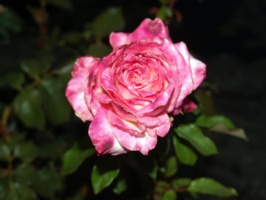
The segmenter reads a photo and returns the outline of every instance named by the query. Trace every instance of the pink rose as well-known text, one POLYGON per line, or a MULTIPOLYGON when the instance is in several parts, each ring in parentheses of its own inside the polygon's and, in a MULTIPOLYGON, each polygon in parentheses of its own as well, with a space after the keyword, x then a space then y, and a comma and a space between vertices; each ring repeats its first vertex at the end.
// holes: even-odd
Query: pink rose
POLYGON ((183 42, 173 44, 169 36, 168 29, 160 19, 151 20, 146 18, 135 31, 131 33, 111 33, 110 38, 110 43, 113 49, 111 54, 101 59, 90 56, 85 56, 78 59, 75 64, 72 74, 72 78, 69 82, 66 91, 66 95, 74 110, 76 115, 84 121, 92 121, 89 128, 89 135, 98 153, 103 154, 109 153, 113 155, 117 155, 131 151, 139 151, 145 155, 156 146, 158 136, 163 137, 168 133, 171 125, 171 121, 168 114, 178 115, 181 111, 187 112, 194 109, 196 105, 190 101, 187 97, 192 91, 196 89, 205 77, 205 64, 191 56, 183 42))

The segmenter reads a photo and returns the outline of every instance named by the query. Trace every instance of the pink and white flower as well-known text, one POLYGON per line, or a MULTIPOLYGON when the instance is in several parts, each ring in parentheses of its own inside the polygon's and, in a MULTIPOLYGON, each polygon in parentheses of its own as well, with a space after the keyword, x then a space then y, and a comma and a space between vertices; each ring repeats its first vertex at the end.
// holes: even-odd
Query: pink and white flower
POLYGON ((101 59, 90 56, 85 56, 77 59, 72 74, 72 78, 69 82, 66 91, 66 95, 77 116, 84 121, 91 121, 89 129, 89 135, 98 153, 103 154, 109 153, 113 155, 117 155, 131 151, 139 151, 145 155, 156 146, 158 137, 164 137, 168 132, 171 126, 170 115, 177 115, 182 111, 186 112, 194 109, 197 106, 186 97, 198 87, 205 77, 206 69, 205 64, 190 55, 184 42, 174 44, 169 37, 168 29, 160 19, 151 20, 146 18, 133 33, 111 33, 110 38, 110 43, 114 50, 107 56, 101 59))

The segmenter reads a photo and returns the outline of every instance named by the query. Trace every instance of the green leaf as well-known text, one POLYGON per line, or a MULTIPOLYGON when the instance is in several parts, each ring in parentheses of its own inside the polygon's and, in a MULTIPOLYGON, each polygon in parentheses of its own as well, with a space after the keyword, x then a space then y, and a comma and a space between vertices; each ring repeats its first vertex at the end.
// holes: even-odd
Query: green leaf
POLYGON ((102 57, 107 55, 113 50, 108 46, 100 43, 98 44, 93 44, 89 46, 88 51, 87 53, 92 56, 98 57, 102 57))
POLYGON ((21 66, 23 70, 24 71, 30 76, 33 78, 38 78, 39 75, 47 71, 48 71, 51 66, 51 58, 47 57, 42 57, 44 58, 36 59, 31 59, 22 61, 21 66))
POLYGON ((8 190, 6 189, 10 186, 9 185, 10 178, 2 174, 4 173, 2 172, 1 171, 4 171, 2 170, 0 171, 0 178, 1 176, 0 183, 0 199, 2 200, 4 196, 6 191, 8 190))
POLYGON ((125 25, 125 21, 122 15, 122 13, 121 9, 113 7, 109 8, 100 14, 97 18, 92 21, 91 26, 92 30, 97 38, 101 39, 109 35, 111 32, 116 31, 120 31, 124 29, 125 25))
POLYGON ((70 0, 47 0, 48 4, 50 4, 58 7, 62 9, 69 10, 71 10, 73 8, 72 1, 70 0))
POLYGON ((67 84, 71 77, 71 71, 73 70, 74 62, 75 61, 72 61, 66 64, 58 70, 58 72, 59 78, 63 85, 67 85, 67 84))
POLYGON ((60 40, 61 45, 70 44, 74 45, 78 45, 82 43, 83 41, 84 43, 84 37, 83 33, 82 33, 78 31, 72 31, 70 32, 64 33, 64 35, 62 37, 61 42, 60 40))
POLYGON ((198 193, 202 194, 213 195, 221 197, 226 197, 237 196, 237 192, 234 188, 226 187, 220 183, 212 179, 208 178, 200 178, 192 181, 188 188, 188 191, 194 193, 198 193))
POLYGON ((45 118, 41 105, 41 100, 40 93, 37 89, 33 88, 27 88, 19 94, 16 98, 14 102, 14 109, 16 114, 23 123, 27 127, 39 129, 43 129, 45 124, 45 118))
POLYGON ((191 182, 191 179, 187 178, 179 178, 174 180, 173 179, 172 184, 173 188, 181 188, 189 186, 191 182))
POLYGON ((182 125, 174 129, 178 136, 186 140, 202 154, 206 156, 217 154, 218 151, 217 150, 216 146, 213 141, 209 138, 203 135, 203 134, 200 128, 199 128, 193 124, 189 124, 185 125, 182 125))
POLYGON ((38 170, 36 177, 35 177, 33 186, 36 190, 36 191, 42 195, 42 196, 47 197, 50 199, 54 199, 55 192, 61 188, 61 181, 59 176, 55 171, 45 168, 44 169, 38 170))
POLYGON ((168 158, 165 164, 165 168, 163 169, 164 173, 165 178, 166 177, 170 177, 176 174, 178 170, 178 164, 177 160, 175 156, 172 156, 168 158))
POLYGON ((204 115, 202 115, 198 117, 195 124, 201 127, 211 128, 212 127, 218 124, 223 124, 229 129, 234 129, 235 127, 235 126, 230 119, 224 116, 220 115, 214 115, 210 116, 204 115))
POLYGON ((118 195, 125 191, 127 188, 127 187, 125 179, 120 179, 119 181, 118 179, 118 183, 117 181, 115 188, 114 186, 113 192, 118 195))
POLYGON ((18 183, 24 184, 30 186, 35 183, 34 182, 34 181, 37 175, 37 171, 35 167, 32 165, 22 164, 18 166, 15 171, 15 178, 18 183))
POLYGON ((5 192, 5 194, 3 196, 3 200, 33 200, 37 199, 37 198, 33 190, 30 188, 22 184, 14 183, 10 185, 5 192))
POLYGON ((226 127, 222 124, 218 124, 210 128, 211 131, 220 132, 218 133, 228 134, 228 135, 236 137, 244 140, 247 141, 249 140, 246 134, 245 135, 245 131, 241 128, 239 128, 231 130, 226 127))
POLYGON ((168 6, 161 6, 161 7, 158 12, 157 15, 157 17, 163 20, 164 20, 169 17, 172 17, 173 14, 171 10, 168 6))
POLYGON ((17 158, 19 158, 25 162, 30 162, 37 156, 38 152, 38 148, 31 142, 27 142, 25 143, 19 144, 16 146, 15 147, 14 152, 14 156, 17 158))
POLYGON ((202 115, 198 117, 195 123, 197 125, 201 127, 209 128, 212 132, 213 131, 226 134, 243 139, 247 141, 248 139, 248 137, 246 135, 244 130, 240 128, 236 128, 232 121, 228 118, 222 115, 216 115, 210 116, 202 115))
POLYGON ((182 164, 190 165, 194 165, 195 164, 197 160, 197 156, 193 150, 185 144, 181 143, 177 137, 174 137, 173 140, 175 151, 176 154, 179 160, 182 164))
POLYGON ((67 150, 63 157, 63 161, 62 172, 61 170, 62 175, 67 175, 72 173, 76 171, 78 167, 82 164, 85 159, 91 156, 95 153, 95 150, 93 149, 81 150, 78 146, 77 144, 74 144, 71 149, 67 150))
POLYGON ((24 82, 25 78, 23 73, 19 72, 12 72, 5 74, 0 77, 0 86, 4 85, 8 85, 16 89, 19 89, 24 82))
POLYGON ((162 197, 162 200, 176 200, 177 198, 176 192, 173 190, 168 190, 165 192, 164 193, 162 197))
POLYGON ((49 79, 42 80, 41 83, 42 88, 44 97, 45 107, 48 118, 50 122, 56 125, 64 123, 68 121, 70 117, 71 113, 71 110, 69 104, 66 99, 65 96, 64 92, 64 88, 59 80, 55 78, 47 78, 49 79))
POLYGON ((6 144, 5 145, 4 141, 0 140, 0 160, 5 161, 7 161, 11 153, 10 147, 6 144))
POLYGON ((118 162, 115 160, 119 158, 112 157, 108 159, 108 157, 103 157, 98 160, 98 162, 93 167, 91 177, 91 181, 93 188, 95 194, 97 194, 110 185, 118 175, 120 171, 119 166, 120 162, 118 162))
POLYGON ((22 23, 20 19, 12 10, 3 6, 5 5, 2 5, 2 7, 0 15, 0 25, 1 23, 0 30, 0 45, 1 43, 6 44, 8 44, 12 35, 9 33, 14 32, 20 32, 22 29, 22 23))
POLYGON ((132 162, 136 162, 134 163, 135 167, 137 165, 139 166, 138 170, 143 172, 141 173, 147 174, 154 180, 156 180, 158 171, 159 169, 158 164, 155 158, 150 156, 146 157, 143 157, 143 155, 137 154, 132 154, 135 156, 132 158, 127 158, 132 160, 130 161, 132 162))

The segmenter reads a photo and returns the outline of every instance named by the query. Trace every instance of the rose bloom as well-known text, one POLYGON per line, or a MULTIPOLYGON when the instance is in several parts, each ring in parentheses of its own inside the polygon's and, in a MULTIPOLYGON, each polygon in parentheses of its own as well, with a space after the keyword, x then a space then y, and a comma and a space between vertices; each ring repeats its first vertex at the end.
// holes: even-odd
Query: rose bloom
POLYGON ((164 137, 168 132, 171 125, 171 121, 169 115, 176 115, 181 112, 190 112, 197 106, 186 97, 198 87, 205 77, 206 68, 205 64, 191 56, 186 46, 183 42, 173 43, 169 36, 168 29, 160 19, 151 20, 146 18, 133 33, 111 33, 109 41, 114 50, 109 55, 101 59, 90 56, 85 56, 77 59, 72 72, 72 78, 69 82, 66 89, 66 95, 77 116, 84 121, 91 121, 88 133, 99 155, 106 154, 118 155, 130 151, 139 151, 145 155, 156 146, 158 137, 164 137))

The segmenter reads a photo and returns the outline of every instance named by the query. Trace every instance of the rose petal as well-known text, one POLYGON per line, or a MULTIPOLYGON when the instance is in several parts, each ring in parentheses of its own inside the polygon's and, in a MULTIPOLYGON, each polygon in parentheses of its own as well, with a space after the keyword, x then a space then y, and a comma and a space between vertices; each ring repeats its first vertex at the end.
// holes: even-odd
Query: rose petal
POLYGON ((139 118, 139 122, 142 124, 144 124, 147 128, 149 135, 154 136, 152 137, 157 136, 164 137, 168 132, 170 128, 171 124, 169 117, 167 114, 165 114, 158 116, 154 117, 144 116, 139 118))
POLYGON ((118 141, 114 133, 114 130, 111 123, 109 121, 107 117, 109 112, 102 108, 98 110, 98 111, 91 123, 89 129, 89 135, 92 141, 92 142, 96 149, 99 155, 107 154, 108 153, 113 155, 117 155, 122 154, 127 152, 127 151, 118 141))
POLYGON ((120 129, 117 127, 113 127, 113 129, 117 139, 122 146, 131 151, 139 151, 144 155, 148 155, 148 152, 156 147, 157 139, 156 135, 155 137, 150 136, 147 132, 145 132, 140 136, 138 136, 132 135, 125 131, 120 129))
POLYGON ((100 59, 98 58, 97 58, 90 56, 83 56, 85 57, 81 57, 75 62, 73 71, 71 73, 73 77, 82 73, 86 73, 85 72, 84 70, 88 70, 94 66, 94 65, 98 63, 100 59))
POLYGON ((179 71, 182 78, 182 84, 180 92, 178 97, 176 100, 174 114, 178 114, 182 109, 181 107, 182 107, 184 100, 193 90, 195 90, 205 77, 205 64, 192 57, 189 52, 185 43, 181 42, 175 44, 176 49, 181 53, 184 59, 179 59, 182 63, 179 64, 179 71))
POLYGON ((77 60, 74 66, 74 70, 72 71, 72 75, 73 77, 69 82, 66 89, 66 96, 73 108, 75 112, 76 116, 78 116, 81 120, 85 121, 88 120, 92 120, 93 117, 91 112, 87 105, 85 100, 85 96, 86 86, 88 81, 88 77, 89 71, 99 60, 98 58, 94 58, 89 56, 85 57, 82 57, 77 60))
POLYGON ((197 108, 197 105, 188 98, 186 98, 183 103, 182 110, 184 112, 191 112, 197 108))
POLYGON ((110 38, 109 40, 112 47, 115 48, 122 45, 131 43, 135 41, 139 40, 156 36, 170 40, 168 28, 164 25, 160 18, 158 18, 154 20, 148 19, 144 19, 141 24, 137 27, 135 31, 131 33, 121 33, 123 32, 115 33, 111 33, 110 38))
POLYGON ((205 78, 206 76, 206 65, 202 62, 197 59, 195 59, 195 58, 191 56, 190 62, 192 74, 194 85, 194 89, 196 89, 202 82, 205 78))

